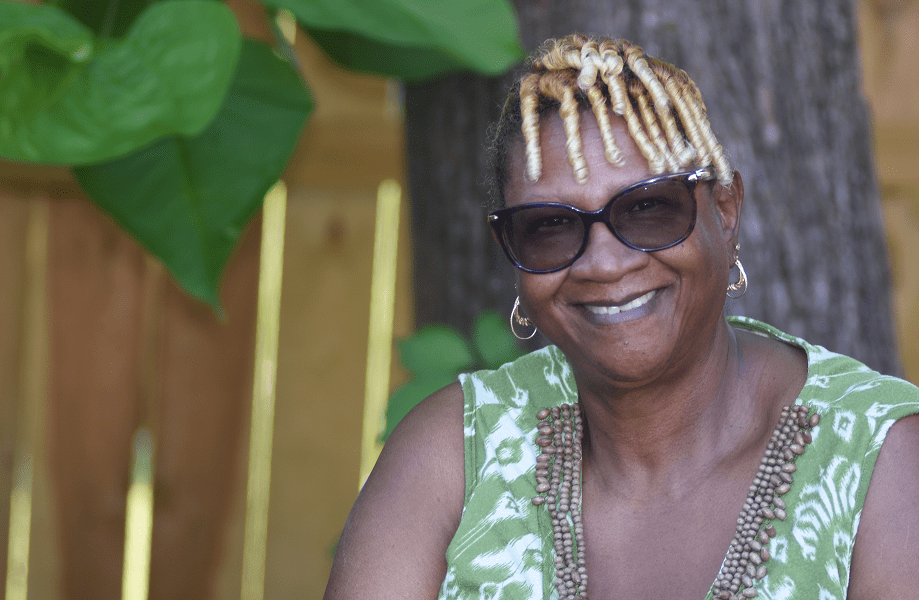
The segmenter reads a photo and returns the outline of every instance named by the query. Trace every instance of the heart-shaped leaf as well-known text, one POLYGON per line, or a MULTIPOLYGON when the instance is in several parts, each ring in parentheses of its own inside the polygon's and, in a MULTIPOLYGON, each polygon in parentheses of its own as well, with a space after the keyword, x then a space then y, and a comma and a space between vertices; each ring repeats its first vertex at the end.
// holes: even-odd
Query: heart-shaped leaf
POLYGON ((350 69, 375 73, 411 81, 434 76, 451 70, 467 69, 493 75, 503 72, 524 57, 513 8, 507 0, 353 0, 265 0, 264 4, 290 10, 331 58, 350 69))
POLYGON ((122 40, 101 40, 72 16, 53 6, 15 2, 0 2, 0 156, 19 161, 79 165, 96 163, 129 153, 169 134, 194 135, 201 132, 212 120, 220 108, 236 68, 241 41, 235 16, 225 5, 208 0, 167 0, 153 4, 138 17, 122 40))
POLYGON ((514 360, 524 354, 525 350, 520 347, 510 330, 508 322, 495 311, 491 310, 482 313, 476 320, 473 327, 472 338, 476 351, 484 363, 483 368, 495 369, 506 363, 514 360))
POLYGON ((398 341, 397 345, 402 366, 416 377, 432 377, 444 374, 454 377, 459 373, 474 366, 475 358, 467 342, 457 331, 442 325, 433 325, 424 328, 410 337, 398 341))
POLYGON ((219 309, 218 290, 221 273, 246 222, 262 203, 265 193, 277 180, 288 161, 314 103, 295 68, 262 43, 245 40, 233 83, 217 116, 205 130, 194 137, 170 136, 137 152, 111 162, 75 169, 75 174, 87 193, 153 254, 159 258, 187 292, 219 309))

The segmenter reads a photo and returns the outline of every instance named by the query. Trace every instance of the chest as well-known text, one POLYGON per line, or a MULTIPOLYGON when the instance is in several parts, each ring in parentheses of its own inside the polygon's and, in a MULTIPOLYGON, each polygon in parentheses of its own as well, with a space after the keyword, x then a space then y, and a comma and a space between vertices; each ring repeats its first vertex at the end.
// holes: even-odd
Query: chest
POLYGON ((743 502, 743 493, 728 493, 700 494, 693 498, 664 499, 646 503, 610 500, 590 502, 590 493, 586 492, 583 512, 585 557, 589 586, 589 597, 594 600, 671 598, 675 600, 703 600, 707 595, 720 569, 732 539, 743 502))

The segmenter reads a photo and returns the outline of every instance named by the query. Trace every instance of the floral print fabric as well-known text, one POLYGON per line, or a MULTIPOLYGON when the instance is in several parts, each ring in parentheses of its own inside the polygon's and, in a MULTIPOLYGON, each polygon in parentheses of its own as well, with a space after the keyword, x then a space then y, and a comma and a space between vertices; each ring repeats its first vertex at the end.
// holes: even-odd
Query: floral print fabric
MULTIPOLYGON (((545 506, 536 507, 529 502, 535 493, 536 413, 541 408, 577 401, 577 391, 571 369, 562 353, 551 345, 495 370, 460 375, 465 397, 464 425, 466 490, 463 518, 447 552, 448 570, 439 595, 440 599, 499 600, 557 600, 554 578, 554 552, 551 525, 545 506)), ((822 415, 820 423, 813 431, 813 442, 796 462, 795 484, 784 498, 788 505, 787 521, 773 521, 778 535, 770 541, 769 574, 755 585, 759 597, 768 600, 836 600, 845 598, 852 550, 871 473, 888 429, 898 418, 919 412, 919 389, 902 380, 878 374, 859 362, 781 332, 772 327, 747 318, 730 317, 730 324, 801 347, 808 355, 808 379, 797 401, 822 415)))

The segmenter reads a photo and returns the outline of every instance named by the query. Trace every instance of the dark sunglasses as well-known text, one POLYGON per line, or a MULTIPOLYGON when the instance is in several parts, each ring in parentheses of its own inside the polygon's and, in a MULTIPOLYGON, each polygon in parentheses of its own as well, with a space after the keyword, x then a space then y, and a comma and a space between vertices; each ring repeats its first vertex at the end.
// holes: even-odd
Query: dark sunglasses
POLYGON ((691 234, 695 224, 697 208, 694 192, 698 181, 715 179, 713 169, 706 168, 693 171, 665 175, 638 182, 620 191, 600 210, 586 211, 564 203, 550 202, 531 203, 497 210, 489 214, 488 219, 497 239, 510 260, 517 268, 530 273, 550 273, 567 268, 581 256, 587 245, 590 228, 594 223, 603 222, 616 238, 628 247, 645 252, 662 250, 679 244, 691 234))

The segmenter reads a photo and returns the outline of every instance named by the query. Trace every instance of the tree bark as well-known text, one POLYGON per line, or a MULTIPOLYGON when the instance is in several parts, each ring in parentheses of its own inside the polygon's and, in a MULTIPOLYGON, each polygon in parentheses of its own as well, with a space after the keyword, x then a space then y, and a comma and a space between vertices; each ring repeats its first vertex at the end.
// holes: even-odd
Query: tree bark
MULTIPOLYGON (((686 70, 701 88, 714 130, 746 185, 740 254, 751 284, 742 300, 728 300, 728 311, 761 319, 811 342, 854 357, 885 373, 900 373, 892 321, 888 259, 871 148, 869 116, 861 89, 854 2, 850 0, 619 0, 515 0, 524 44, 529 51, 546 39, 578 31, 631 39, 645 50, 686 70)), ((419 325, 441 321, 467 331, 474 317, 486 307, 508 313, 514 298, 514 275, 485 226, 484 149, 487 125, 497 118, 511 76, 494 79, 458 74, 430 83, 406 87, 406 124, 415 257, 416 313, 419 325)))

